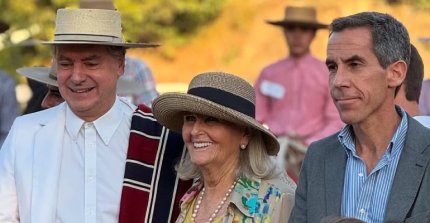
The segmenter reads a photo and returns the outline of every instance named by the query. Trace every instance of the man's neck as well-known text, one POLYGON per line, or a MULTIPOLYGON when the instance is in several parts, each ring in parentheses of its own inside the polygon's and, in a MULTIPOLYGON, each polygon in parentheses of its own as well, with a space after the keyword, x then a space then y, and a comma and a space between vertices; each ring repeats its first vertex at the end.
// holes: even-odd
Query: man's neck
POLYGON ((377 117, 377 119, 372 120, 368 120, 362 123, 353 124, 353 128, 355 139, 355 143, 357 154, 361 159, 365 162, 368 173, 370 173, 382 157, 384 154, 390 143, 392 138, 401 122, 401 118, 393 108, 393 112, 387 112, 390 114, 385 114, 385 117, 377 117))

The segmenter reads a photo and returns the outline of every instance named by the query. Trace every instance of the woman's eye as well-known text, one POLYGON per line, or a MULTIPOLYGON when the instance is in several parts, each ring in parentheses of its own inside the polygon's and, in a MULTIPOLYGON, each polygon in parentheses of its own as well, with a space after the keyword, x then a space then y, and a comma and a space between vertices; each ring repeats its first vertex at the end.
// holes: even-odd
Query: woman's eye
POLYGON ((191 115, 184 115, 184 121, 188 122, 195 121, 196 120, 195 116, 191 115))
POLYGON ((211 123, 212 122, 219 122, 219 119, 214 117, 206 117, 205 120, 205 122, 211 123))

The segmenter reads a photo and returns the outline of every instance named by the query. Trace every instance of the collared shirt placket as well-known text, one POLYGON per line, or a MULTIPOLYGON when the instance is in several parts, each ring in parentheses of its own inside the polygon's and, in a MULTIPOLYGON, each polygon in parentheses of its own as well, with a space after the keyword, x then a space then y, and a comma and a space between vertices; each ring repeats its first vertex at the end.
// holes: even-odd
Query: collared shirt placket
POLYGON ((95 127, 93 123, 87 123, 84 123, 85 145, 84 151, 85 167, 85 223, 96 223, 96 205, 97 201, 96 192, 96 184, 97 186, 96 177, 96 143, 97 133, 95 127))

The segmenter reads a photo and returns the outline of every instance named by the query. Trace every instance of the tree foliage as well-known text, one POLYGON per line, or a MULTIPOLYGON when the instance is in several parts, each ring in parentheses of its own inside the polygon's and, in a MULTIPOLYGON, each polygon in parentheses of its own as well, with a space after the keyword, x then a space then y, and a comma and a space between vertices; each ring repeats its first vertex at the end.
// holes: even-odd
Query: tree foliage
MULTIPOLYGON (((116 8, 122 13, 122 19, 123 31, 125 40, 133 42, 153 42, 168 43, 175 47, 179 47, 189 41, 196 32, 203 27, 214 20, 220 13, 224 4, 225 0, 182 0, 178 1, 166 0, 144 0, 146 1, 135 0, 119 1, 114 1, 116 8)), ((42 65, 44 61, 48 61, 50 56, 50 51, 49 47, 38 44, 34 44, 34 41, 27 41, 29 39, 49 40, 53 38, 55 26, 55 13, 58 8, 71 7, 78 7, 78 0, 0 0, 0 7, 3 11, 0 15, 0 19, 11 24, 11 29, 4 34, 0 35, 0 67, 9 73, 14 74, 16 68, 23 66, 42 65)))

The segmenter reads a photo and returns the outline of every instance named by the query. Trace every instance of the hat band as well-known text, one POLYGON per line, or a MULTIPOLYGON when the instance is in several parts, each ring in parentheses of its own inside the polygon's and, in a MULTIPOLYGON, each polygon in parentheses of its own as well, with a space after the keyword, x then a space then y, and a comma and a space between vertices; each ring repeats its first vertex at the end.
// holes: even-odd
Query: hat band
POLYGON ((122 39, 114 36, 99 35, 87 34, 55 34, 55 40, 53 41, 81 41, 100 42, 122 43, 122 39))
POLYGON ((232 109, 242 113, 252 118, 255 118, 255 105, 249 101, 241 97, 225 91, 216 88, 206 87, 199 87, 195 88, 189 89, 187 93, 196 96, 209 100, 213 102, 232 109))

